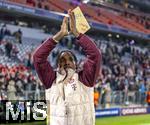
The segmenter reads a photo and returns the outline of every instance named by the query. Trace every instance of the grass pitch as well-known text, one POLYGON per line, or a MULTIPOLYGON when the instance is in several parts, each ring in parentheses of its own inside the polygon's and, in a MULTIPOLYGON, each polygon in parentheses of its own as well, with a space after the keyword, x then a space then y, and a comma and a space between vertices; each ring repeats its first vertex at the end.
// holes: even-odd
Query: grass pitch
POLYGON ((126 116, 116 117, 102 118, 96 119, 96 125, 150 125, 150 115, 138 115, 134 116, 126 116))

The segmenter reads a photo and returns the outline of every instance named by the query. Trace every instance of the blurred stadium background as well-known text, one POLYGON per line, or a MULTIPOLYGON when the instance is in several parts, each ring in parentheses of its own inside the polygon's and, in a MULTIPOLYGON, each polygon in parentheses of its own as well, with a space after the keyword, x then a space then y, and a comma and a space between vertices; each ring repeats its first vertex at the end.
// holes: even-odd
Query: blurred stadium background
MULTIPOLYGON (((62 14, 67 12, 68 9, 72 9, 79 5, 85 15, 92 28, 87 34, 94 40, 98 48, 102 49, 103 59, 102 70, 97 80, 94 91, 94 98, 96 113, 96 125, 104 125, 108 124, 115 125, 150 125, 150 115, 145 115, 150 113, 150 109, 148 106, 148 100, 150 100, 147 95, 150 91, 150 0, 0 0, 0 103, 3 100, 44 100, 45 98, 44 88, 37 76, 33 65, 32 54, 35 48, 40 44, 48 37, 56 33, 59 29, 63 17, 62 14), (135 115, 133 116, 126 116, 124 115, 135 115), (144 115, 138 115, 140 114, 146 114, 144 115), (109 118, 103 118, 105 117, 111 117, 109 118)), ((60 44, 55 48, 49 58, 49 59, 55 69, 55 61, 56 57, 61 50, 68 49, 77 54, 79 68, 81 68, 85 57, 84 53, 80 47, 74 44, 74 37, 70 35, 61 40, 60 44)), ((2 102, 0 108, 0 112, 1 120, 3 115, 2 112, 2 102)), ((38 125, 39 123, 31 123, 38 125)), ((29 123, 24 125, 31 124, 29 123)))

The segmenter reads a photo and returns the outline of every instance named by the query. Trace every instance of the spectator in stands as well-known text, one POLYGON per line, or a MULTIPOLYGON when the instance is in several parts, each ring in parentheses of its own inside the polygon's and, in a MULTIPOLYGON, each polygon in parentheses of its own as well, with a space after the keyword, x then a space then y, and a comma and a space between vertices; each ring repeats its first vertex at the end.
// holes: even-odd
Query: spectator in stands
POLYGON ((74 17, 73 12, 69 11, 70 21, 70 27, 71 31, 78 41, 77 42, 83 49, 87 56, 87 61, 84 63, 83 70, 78 73, 76 72, 77 66, 76 67, 77 61, 76 56, 70 51, 63 51, 58 55, 57 62, 57 71, 54 70, 47 60, 49 54, 59 41, 61 39, 66 35, 68 35, 68 21, 67 17, 64 18, 62 23, 61 30, 57 33, 51 38, 47 39, 35 52, 33 57, 34 59, 34 65, 39 77, 45 86, 47 90, 46 91, 46 99, 50 101, 50 125, 57 125, 61 123, 61 125, 66 125, 68 121, 69 125, 76 125, 74 124, 83 125, 94 125, 94 111, 93 88, 100 69, 101 55, 98 49, 94 43, 85 35, 78 32, 75 26, 75 21, 74 17))
POLYGON ((42 4, 40 0, 37 5, 38 8, 42 8, 42 4))
POLYGON ((5 81, 5 79, 2 73, 0 73, 0 90, 5 81))
POLYGON ((0 41, 3 39, 4 35, 4 31, 3 26, 0 30, 0 41))
POLYGON ((36 4, 34 0, 26 0, 26 3, 31 6, 35 7, 36 4))
POLYGON ((144 104, 145 103, 146 95, 146 90, 147 92, 146 87, 146 86, 144 82, 144 80, 140 80, 139 93, 140 91, 141 97, 141 104, 144 104))
POLYGON ((19 30, 15 33, 15 35, 17 42, 21 44, 22 42, 22 33, 21 29, 17 29, 19 30))
POLYGON ((26 96, 24 94, 24 90, 23 81, 21 80, 17 80, 15 81, 16 85, 16 90, 17 94, 16 92, 17 97, 20 97, 18 98, 23 97, 26 96))
POLYGON ((19 51, 16 45, 13 45, 12 49, 12 53, 11 53, 14 58, 15 56, 15 59, 18 59, 17 55, 19 52, 19 51))
POLYGON ((5 27, 4 31, 4 35, 10 36, 11 34, 10 30, 6 27, 5 27))
POLYGON ((16 92, 15 81, 13 80, 11 80, 8 82, 7 91, 8 100, 17 100, 16 92))
POLYGON ((49 5, 45 5, 44 8, 45 10, 49 10, 49 5))
POLYGON ((95 87, 94 90, 94 105, 95 109, 98 108, 99 104, 99 99, 100 95, 97 89, 95 87))
POLYGON ((105 108, 110 108, 111 98, 111 92, 110 83, 106 81, 105 94, 106 94, 105 97, 106 103, 105 108))
POLYGON ((22 42, 22 33, 21 29, 18 29, 18 31, 14 32, 14 36, 16 37, 16 41, 21 44, 22 42))
POLYGON ((8 35, 9 37, 11 34, 10 30, 7 28, 6 24, 4 24, 0 30, 0 39, 1 41, 4 37, 4 36, 8 35))
POLYGON ((22 41, 22 32, 20 28, 18 30, 19 37, 18 35, 18 40, 21 45, 22 41))
POLYGON ((150 29, 150 21, 146 20, 145 23, 145 27, 146 29, 150 29))
POLYGON ((148 104, 149 107, 150 105, 150 86, 147 92, 147 96, 146 100, 148 104))
POLYGON ((11 57, 11 53, 13 46, 11 42, 6 42, 5 47, 6 56, 10 58, 11 57))
POLYGON ((26 54, 23 61, 25 66, 31 69, 33 69, 33 63, 31 57, 31 53, 30 52, 26 54))

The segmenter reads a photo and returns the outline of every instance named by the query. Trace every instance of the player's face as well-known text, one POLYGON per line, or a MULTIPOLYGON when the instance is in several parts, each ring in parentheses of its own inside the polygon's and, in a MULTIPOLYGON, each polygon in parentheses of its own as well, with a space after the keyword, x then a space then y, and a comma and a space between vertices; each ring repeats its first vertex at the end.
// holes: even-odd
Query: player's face
POLYGON ((59 62, 59 68, 67 69, 70 68, 75 70, 76 68, 75 60, 74 59, 71 53, 67 52, 63 52, 60 57, 59 60, 58 64, 59 62))

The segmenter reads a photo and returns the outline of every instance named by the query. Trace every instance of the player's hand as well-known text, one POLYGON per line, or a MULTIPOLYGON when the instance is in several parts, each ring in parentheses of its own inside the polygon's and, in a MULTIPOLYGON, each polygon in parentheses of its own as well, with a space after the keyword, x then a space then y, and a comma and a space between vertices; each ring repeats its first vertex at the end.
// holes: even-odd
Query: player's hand
POLYGON ((61 31, 62 36, 64 36, 68 35, 68 17, 64 17, 61 27, 60 33, 61 31))
POLYGON ((69 34, 68 29, 68 17, 64 17, 61 27, 60 31, 53 36, 53 39, 57 42, 65 36, 69 34))
POLYGON ((74 13, 69 9, 68 11, 69 19, 70 23, 69 21, 70 31, 70 32, 77 37, 79 36, 79 32, 77 31, 75 19, 74 13))

